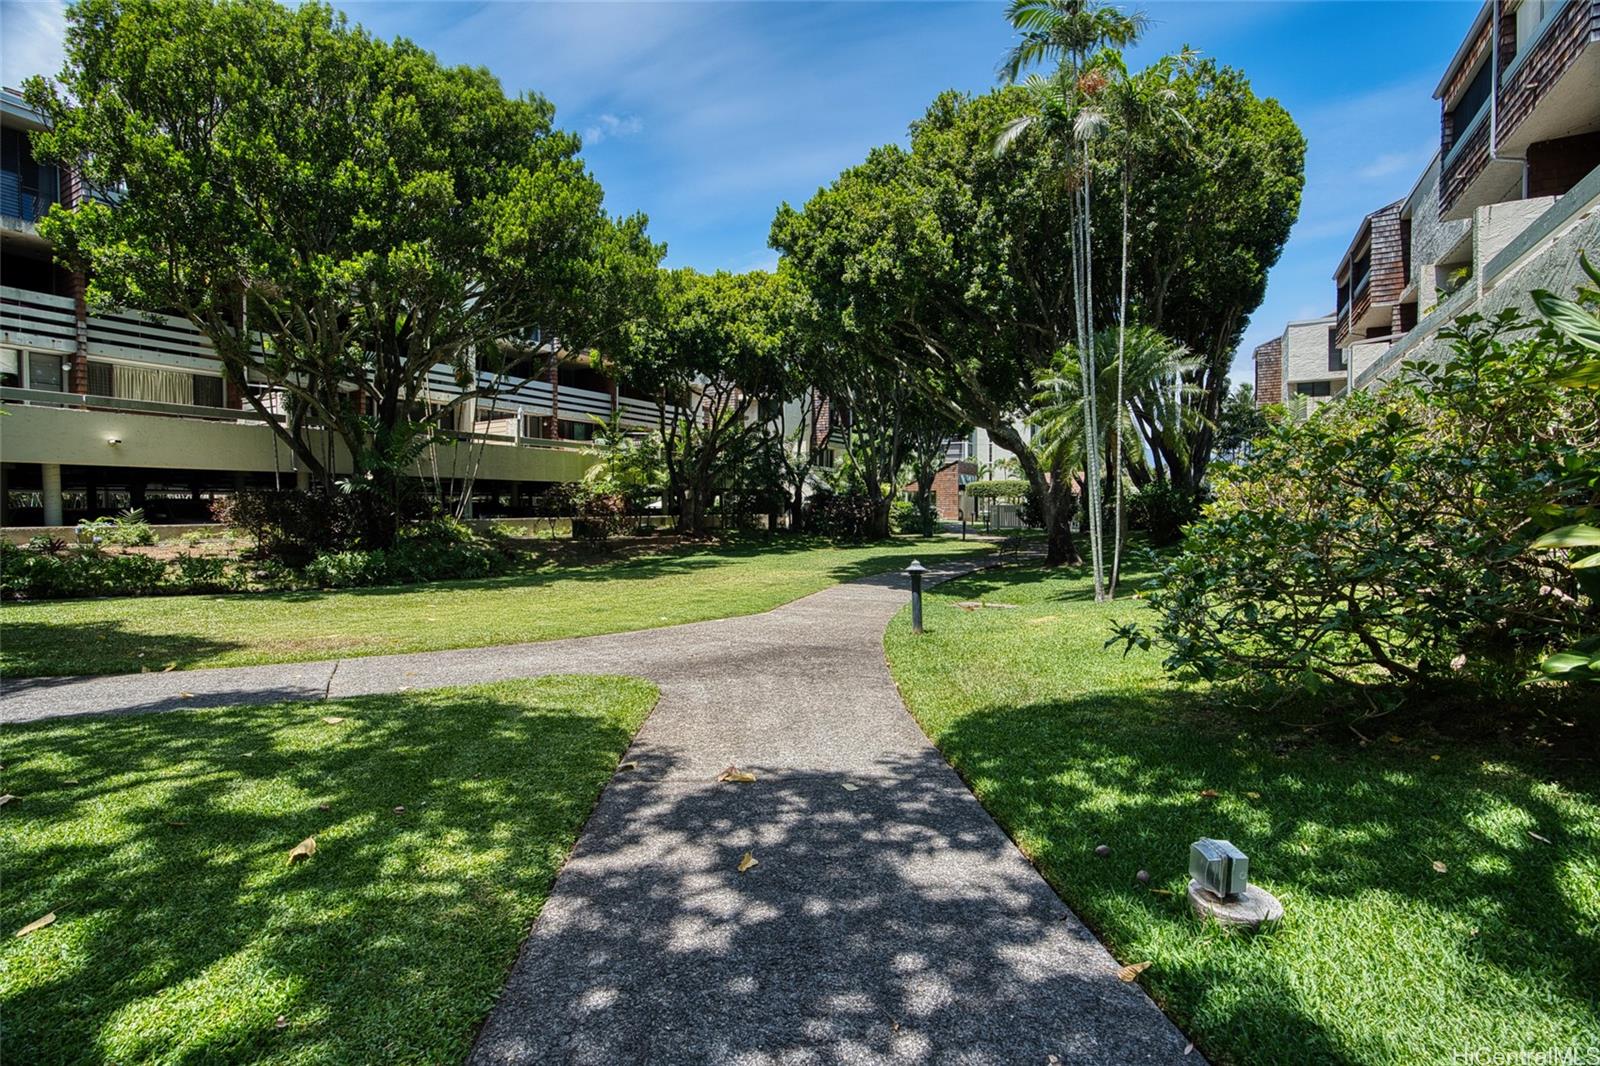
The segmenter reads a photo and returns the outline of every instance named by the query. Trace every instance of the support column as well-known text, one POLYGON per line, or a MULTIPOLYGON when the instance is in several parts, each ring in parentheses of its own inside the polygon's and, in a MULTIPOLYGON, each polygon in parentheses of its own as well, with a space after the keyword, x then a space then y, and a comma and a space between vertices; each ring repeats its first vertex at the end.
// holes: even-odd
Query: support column
POLYGON ((311 476, 308 468, 301 466, 296 471, 296 488, 301 491, 309 491, 311 487, 311 476))
POLYGON ((63 505, 61 479, 61 465, 54 463, 43 463, 41 467, 41 480, 43 504, 43 515, 42 524, 46 526, 63 526, 63 505))
POLYGON ((71 276, 71 286, 74 303, 75 329, 75 349, 69 360, 67 383, 67 391, 81 395, 88 393, 88 312, 86 300, 86 279, 82 273, 74 272, 71 276))

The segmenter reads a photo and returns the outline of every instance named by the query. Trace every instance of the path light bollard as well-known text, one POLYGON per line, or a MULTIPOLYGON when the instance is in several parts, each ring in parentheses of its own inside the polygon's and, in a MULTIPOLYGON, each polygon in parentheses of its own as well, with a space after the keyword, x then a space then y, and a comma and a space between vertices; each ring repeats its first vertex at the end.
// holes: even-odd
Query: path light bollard
POLYGON ((912 625, 913 633, 919 634, 923 633, 922 586, 923 575, 929 571, 917 560, 913 560, 905 572, 911 578, 911 595, 912 625))

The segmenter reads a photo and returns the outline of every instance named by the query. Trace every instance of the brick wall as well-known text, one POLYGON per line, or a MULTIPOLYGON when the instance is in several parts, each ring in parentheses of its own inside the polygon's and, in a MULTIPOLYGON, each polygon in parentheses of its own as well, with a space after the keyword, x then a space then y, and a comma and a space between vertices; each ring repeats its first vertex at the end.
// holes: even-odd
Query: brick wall
MULTIPOLYGON (((932 485, 935 498, 935 508, 940 520, 957 522, 960 518, 961 486, 961 475, 976 476, 979 467, 969 459, 945 464, 935 474, 932 485)), ((907 493, 914 493, 919 486, 916 481, 903 486, 907 493)))
POLYGON ((1527 150, 1528 166, 1528 196, 1532 198, 1564 194, 1595 168, 1600 166, 1600 131, 1531 144, 1527 150))
POLYGON ((1256 347, 1254 351, 1255 375, 1255 394, 1258 405, 1283 402, 1282 338, 1274 338, 1256 347))

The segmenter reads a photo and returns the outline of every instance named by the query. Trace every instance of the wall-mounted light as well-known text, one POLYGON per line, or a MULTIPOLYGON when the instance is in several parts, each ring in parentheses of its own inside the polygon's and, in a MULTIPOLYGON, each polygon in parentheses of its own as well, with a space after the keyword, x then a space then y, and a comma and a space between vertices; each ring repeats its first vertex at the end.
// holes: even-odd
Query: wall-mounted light
POLYGON ((115 447, 122 444, 121 438, 113 437, 106 438, 106 443, 110 446, 115 447))

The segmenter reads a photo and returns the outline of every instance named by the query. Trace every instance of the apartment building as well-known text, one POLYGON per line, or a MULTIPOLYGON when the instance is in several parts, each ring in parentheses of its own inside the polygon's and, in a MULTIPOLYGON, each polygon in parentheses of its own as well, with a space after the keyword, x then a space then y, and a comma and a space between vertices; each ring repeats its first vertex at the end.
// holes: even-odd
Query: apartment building
MULTIPOLYGON (((1372 386, 1393 376, 1409 360, 1437 360, 1449 354, 1439 331, 1468 312, 1491 316, 1508 307, 1531 311, 1530 293, 1538 288, 1567 292, 1582 279, 1576 255, 1600 251, 1600 0, 1488 0, 1479 10, 1435 90, 1441 113, 1440 149, 1405 198, 1365 216, 1335 274, 1336 306, 1333 343, 1343 351, 1344 384, 1330 393, 1372 386)), ((1280 402, 1294 391, 1280 344, 1269 342, 1256 349, 1257 392, 1261 403, 1280 402)))
MULTIPOLYGON (((209 342, 185 320, 173 316, 88 308, 83 278, 57 265, 36 224, 56 202, 72 207, 85 193, 73 176, 33 158, 30 133, 42 128, 41 118, 13 90, 0 91, 0 383, 0 524, 57 526, 127 506, 144 507, 156 521, 205 521, 211 497, 245 487, 295 486, 308 479, 265 421, 225 382, 209 342)), ((644 428, 657 424, 656 403, 533 334, 511 375, 479 373, 477 385, 495 395, 458 405, 444 442, 418 461, 418 477, 461 480, 473 473, 478 513, 522 513, 542 488, 579 478, 593 460, 583 453, 597 417, 619 414, 624 424, 644 428)), ((424 405, 445 403, 461 394, 452 372, 441 366, 431 376, 424 405)), ((312 447, 332 453, 335 472, 350 472, 350 458, 327 433, 311 430, 312 447)))
POLYGON ((1318 318, 1288 322, 1281 335, 1255 348, 1255 395, 1260 405, 1285 403, 1296 397, 1304 397, 1306 402, 1314 405, 1339 393, 1347 385, 1348 375, 1344 352, 1335 343, 1337 319, 1332 314, 1318 318))

